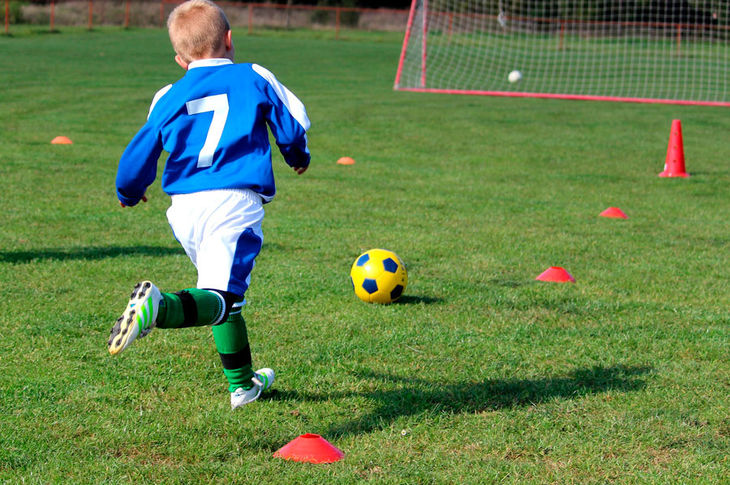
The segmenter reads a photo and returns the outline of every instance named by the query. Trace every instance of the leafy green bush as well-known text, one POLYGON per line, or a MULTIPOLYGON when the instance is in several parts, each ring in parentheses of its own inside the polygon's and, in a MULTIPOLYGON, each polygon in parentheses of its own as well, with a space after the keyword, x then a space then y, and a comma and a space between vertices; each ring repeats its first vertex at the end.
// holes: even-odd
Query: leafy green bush
POLYGON ((10 1, 9 4, 9 24, 18 24, 23 23, 23 17, 22 8, 25 3, 16 1, 10 1))

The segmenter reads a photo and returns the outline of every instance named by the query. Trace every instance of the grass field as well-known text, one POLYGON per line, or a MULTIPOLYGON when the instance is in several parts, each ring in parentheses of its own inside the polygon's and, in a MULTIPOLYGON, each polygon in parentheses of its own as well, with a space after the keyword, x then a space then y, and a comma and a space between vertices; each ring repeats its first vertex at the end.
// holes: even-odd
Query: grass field
POLYGON ((234 31, 238 59, 266 65, 306 103, 313 126, 309 134, 313 160, 310 170, 299 178, 276 156, 278 196, 267 208, 265 248, 258 259, 245 310, 256 364, 277 369, 276 392, 233 413, 209 328, 156 331, 115 359, 105 350, 109 330, 138 279, 150 278, 168 292, 195 285, 195 271, 172 236, 163 213, 169 202, 156 182, 145 205, 122 210, 115 199, 114 180, 119 154, 144 119, 154 91, 181 76, 163 30, 66 30, 59 34, 23 33, 1 38, 0 100, 0 217, 0 482, 11 483, 618 483, 727 483, 730 476, 730 361, 730 290, 728 271, 730 192, 730 121, 726 109, 415 94, 391 90, 400 48, 399 37, 358 35, 336 42, 318 33, 247 35, 234 31), (349 286, 349 268, 357 254, 376 246, 398 252, 409 268, 409 286, 400 303, 383 307, 359 302, 349 286), (346 453, 345 460, 326 466, 273 459, 274 451, 303 433, 318 433, 346 453), (689 179, 660 179, 672 119, 682 119, 689 179), (564 266, 578 281, 574 284, 541 283, 534 278, 551 265, 564 266), (628 221, 597 217, 609 205, 624 209, 628 221), (73 146, 50 145, 56 134, 71 137, 73 146), (343 167, 334 162, 346 154, 357 164, 343 167))

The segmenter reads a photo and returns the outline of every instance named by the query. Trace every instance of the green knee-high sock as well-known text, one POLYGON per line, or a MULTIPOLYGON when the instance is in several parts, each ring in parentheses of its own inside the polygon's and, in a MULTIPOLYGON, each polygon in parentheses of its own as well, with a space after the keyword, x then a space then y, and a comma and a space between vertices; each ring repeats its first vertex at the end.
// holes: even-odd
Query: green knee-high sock
POLYGON ((223 299, 218 293, 196 288, 191 288, 175 293, 162 293, 163 301, 159 307, 156 325, 160 328, 175 328, 210 325, 219 321, 225 312, 225 304, 223 299))
POLYGON ((211 326, 216 347, 219 353, 223 367, 223 371, 229 383, 229 391, 233 392, 239 388, 249 389, 253 385, 251 378, 255 376, 252 367, 252 360, 245 322, 241 314, 241 308, 239 307, 231 310, 227 320, 220 325, 211 326))

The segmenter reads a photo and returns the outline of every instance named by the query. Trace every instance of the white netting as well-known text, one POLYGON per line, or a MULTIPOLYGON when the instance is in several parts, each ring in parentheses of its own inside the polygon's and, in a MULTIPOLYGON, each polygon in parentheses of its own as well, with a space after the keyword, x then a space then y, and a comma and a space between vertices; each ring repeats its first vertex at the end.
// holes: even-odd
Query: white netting
POLYGON ((727 104, 730 100, 730 0, 414 0, 396 78, 395 89, 498 94, 530 93, 534 95, 670 101, 727 104), (508 75, 513 69, 521 72, 522 80, 513 84, 508 81, 508 75))

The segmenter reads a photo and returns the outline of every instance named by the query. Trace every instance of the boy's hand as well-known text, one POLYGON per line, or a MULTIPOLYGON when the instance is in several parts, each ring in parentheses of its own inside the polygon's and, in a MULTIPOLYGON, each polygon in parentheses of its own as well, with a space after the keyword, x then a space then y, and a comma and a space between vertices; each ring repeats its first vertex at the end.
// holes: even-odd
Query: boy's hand
MULTIPOLYGON (((147 202, 147 197, 144 195, 143 195, 141 200, 144 202, 147 202)), ((122 208, 128 207, 124 204, 124 203, 120 201, 120 204, 122 208)))
POLYGON ((309 167, 293 167, 293 168, 298 175, 300 175, 304 173, 307 169, 309 167))

